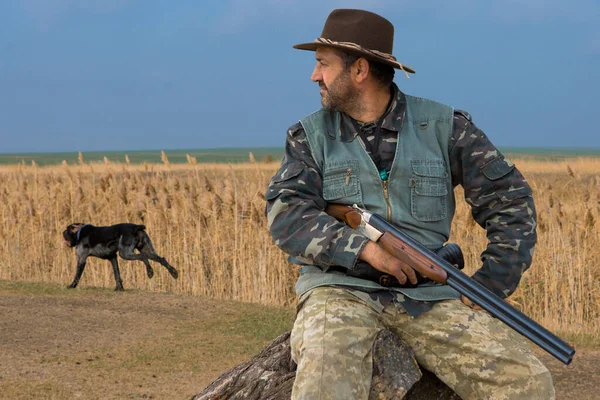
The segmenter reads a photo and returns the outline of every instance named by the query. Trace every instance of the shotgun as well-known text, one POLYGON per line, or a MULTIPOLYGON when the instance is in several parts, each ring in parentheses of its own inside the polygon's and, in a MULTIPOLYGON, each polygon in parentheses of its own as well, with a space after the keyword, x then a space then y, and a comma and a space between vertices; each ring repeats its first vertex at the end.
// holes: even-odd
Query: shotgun
POLYGON ((383 249, 410 266, 420 275, 436 282, 450 286, 519 333, 533 342, 565 364, 570 364, 575 353, 575 349, 569 344, 540 325, 461 271, 380 216, 360 208, 356 205, 351 206, 331 204, 325 210, 328 214, 352 227, 371 240, 378 243, 383 249))

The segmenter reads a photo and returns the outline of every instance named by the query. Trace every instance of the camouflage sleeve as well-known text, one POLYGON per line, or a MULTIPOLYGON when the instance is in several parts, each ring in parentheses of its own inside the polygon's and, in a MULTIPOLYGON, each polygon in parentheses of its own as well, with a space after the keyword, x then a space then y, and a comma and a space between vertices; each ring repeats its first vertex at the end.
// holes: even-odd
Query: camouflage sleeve
POLYGON ((454 120, 454 129, 450 144, 450 157, 453 185, 463 185, 466 202, 472 207, 472 215, 476 222, 487 231, 488 246, 481 256, 483 265, 472 277, 501 297, 506 298, 515 291, 523 274, 531 265, 534 248, 537 239, 536 230, 536 214, 531 189, 522 175, 509 160, 504 157, 481 130, 476 127, 468 113, 456 110, 454 120))
POLYGON ((266 210, 269 230, 276 245, 301 262, 326 267, 334 265, 350 268, 354 267, 362 250, 368 239, 324 212, 327 204, 322 195, 323 187, 322 176, 312 156, 306 134, 299 122, 288 130, 284 157, 280 168, 270 181, 265 197, 267 201, 266 210))

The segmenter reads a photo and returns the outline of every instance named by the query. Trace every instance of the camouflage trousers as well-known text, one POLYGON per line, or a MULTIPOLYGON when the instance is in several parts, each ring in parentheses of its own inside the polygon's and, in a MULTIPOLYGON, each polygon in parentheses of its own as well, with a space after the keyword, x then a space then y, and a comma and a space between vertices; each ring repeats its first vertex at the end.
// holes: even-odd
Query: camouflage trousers
POLYGON ((437 303, 431 310, 414 318, 409 315, 394 301, 378 309, 346 289, 326 286, 314 288, 299 298, 298 314, 291 334, 292 357, 298 365, 292 396, 294 400, 357 399, 368 399, 372 375, 372 346, 378 332, 383 329, 391 330, 412 347, 419 365, 434 373, 463 399, 555 399, 554 389, 550 372, 533 354, 523 337, 482 310, 474 311, 457 300, 448 300, 437 303))

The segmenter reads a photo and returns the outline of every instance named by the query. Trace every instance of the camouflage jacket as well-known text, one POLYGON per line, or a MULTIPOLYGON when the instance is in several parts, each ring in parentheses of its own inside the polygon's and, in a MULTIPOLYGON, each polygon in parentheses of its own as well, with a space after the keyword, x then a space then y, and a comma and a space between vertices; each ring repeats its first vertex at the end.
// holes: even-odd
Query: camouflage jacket
MULTIPOLYGON (((448 149, 451 166, 453 186, 462 185, 466 202, 472 207, 472 216, 479 225, 487 230, 488 246, 481 255, 482 266, 472 277, 504 299, 514 292, 524 272, 531 264, 536 238, 536 213, 530 187, 520 172, 501 153, 480 129, 476 127, 468 113, 456 110, 454 116, 453 132, 448 149)), ((280 169, 271 180, 266 195, 267 203, 266 210, 270 232, 277 246, 298 260, 323 267, 333 265, 351 268, 358 262, 358 256, 368 239, 359 235, 352 229, 323 212, 327 204, 322 195, 322 176, 312 156, 306 136, 301 124, 297 123, 288 130, 284 156, 280 169)), ((378 166, 389 171, 393 161, 398 133, 390 122, 403 118, 405 107, 404 96, 393 84, 394 96, 387 112, 392 118, 385 118, 379 134, 378 145, 365 145, 366 150, 375 149, 378 155, 370 154, 378 166)), ((359 124, 363 133, 358 137, 363 141, 375 141, 375 123, 359 124)), ((342 114, 342 123, 356 124, 349 116, 342 114)))

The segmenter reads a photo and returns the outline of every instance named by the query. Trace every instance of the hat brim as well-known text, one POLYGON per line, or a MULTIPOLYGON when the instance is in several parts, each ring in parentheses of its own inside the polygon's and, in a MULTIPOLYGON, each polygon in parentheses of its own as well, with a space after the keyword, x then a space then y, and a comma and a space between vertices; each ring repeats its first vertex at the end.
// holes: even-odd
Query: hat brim
POLYGON ((293 45, 293 48, 301 50, 316 51, 319 46, 336 48, 348 53, 381 63, 406 72, 414 74, 416 70, 404 64, 368 53, 360 51, 354 47, 346 46, 342 44, 338 44, 320 43, 312 42, 310 43, 305 43, 293 45))

